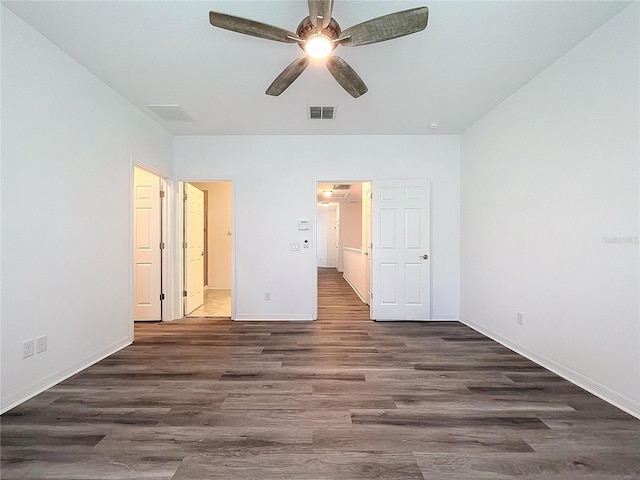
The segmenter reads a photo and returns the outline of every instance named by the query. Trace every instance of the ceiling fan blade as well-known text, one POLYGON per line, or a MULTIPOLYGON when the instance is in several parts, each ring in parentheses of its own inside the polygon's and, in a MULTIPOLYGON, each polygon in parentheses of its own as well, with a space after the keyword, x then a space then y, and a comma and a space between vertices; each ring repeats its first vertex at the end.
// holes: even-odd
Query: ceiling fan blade
POLYGON ((286 67, 267 89, 265 93, 271 96, 278 96, 292 84, 306 68, 309 64, 309 60, 306 56, 294 61, 286 67))
POLYGON ((328 26, 332 16, 333 0, 308 0, 310 19, 313 24, 318 26, 319 29, 323 29, 328 26))
POLYGON ((259 22, 221 13, 210 11, 209 16, 211 25, 224 29, 248 35, 271 40, 289 43, 293 43, 297 42, 297 34, 284 29, 259 22))
POLYGON ((342 31, 339 38, 335 41, 345 46, 356 46, 376 43, 396 38, 418 32, 425 29, 427 25, 429 11, 427 7, 419 7, 393 13, 370 20, 348 28, 342 31))
POLYGON ((368 89, 357 73, 343 59, 335 55, 333 55, 327 59, 326 64, 329 71, 336 80, 352 97, 356 98, 366 93, 368 89))

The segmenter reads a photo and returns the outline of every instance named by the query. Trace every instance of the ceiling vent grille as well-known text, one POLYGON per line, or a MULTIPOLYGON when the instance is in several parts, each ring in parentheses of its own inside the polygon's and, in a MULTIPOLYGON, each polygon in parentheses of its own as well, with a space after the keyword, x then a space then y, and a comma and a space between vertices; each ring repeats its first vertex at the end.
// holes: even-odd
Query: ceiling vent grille
POLYGON ((193 122, 193 120, 184 110, 180 105, 146 105, 151 110, 163 120, 169 122, 173 121, 188 122, 193 122))
POLYGON ((308 118, 311 120, 332 120, 335 118, 335 114, 336 106, 308 106, 307 108, 308 118))
POLYGON ((350 184, 334 184, 332 190, 349 190, 351 186, 350 184))

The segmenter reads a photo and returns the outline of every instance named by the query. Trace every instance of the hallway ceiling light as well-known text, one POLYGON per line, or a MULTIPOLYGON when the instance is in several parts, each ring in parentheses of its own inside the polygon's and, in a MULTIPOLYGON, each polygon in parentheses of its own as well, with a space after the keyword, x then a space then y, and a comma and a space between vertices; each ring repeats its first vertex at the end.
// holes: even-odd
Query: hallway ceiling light
POLYGON ((331 197, 332 195, 332 191, 330 190, 324 190, 323 193, 324 196, 327 197, 331 197))

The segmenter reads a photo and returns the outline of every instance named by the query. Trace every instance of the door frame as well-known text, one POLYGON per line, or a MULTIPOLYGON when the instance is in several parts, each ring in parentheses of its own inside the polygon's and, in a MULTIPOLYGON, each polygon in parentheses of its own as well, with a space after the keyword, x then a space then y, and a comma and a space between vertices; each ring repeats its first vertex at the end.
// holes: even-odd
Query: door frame
POLYGON ((129 236, 129 298, 130 341, 134 341, 134 319, 133 310, 134 288, 134 273, 133 269, 134 253, 134 234, 135 184, 134 171, 136 167, 147 171, 159 177, 161 184, 161 189, 165 192, 164 201, 161 201, 161 217, 160 221, 161 241, 165 244, 165 248, 161 250, 161 285, 162 291, 165 295, 161 305, 161 321, 170 320, 173 309, 172 292, 170 278, 171 274, 172 248, 170 230, 172 187, 170 177, 154 167, 133 156, 130 159, 130 169, 129 220, 130 229, 129 236))
POLYGON ((236 302, 235 300, 236 290, 236 199, 234 177, 228 178, 200 179, 193 179, 195 178, 177 180, 177 193, 174 197, 175 201, 173 205, 176 219, 173 230, 173 236, 175 240, 175 247, 173 250, 176 260, 173 270, 173 288, 172 288, 174 304, 173 313, 173 319, 184 318, 184 298, 182 294, 184 290, 184 272, 185 265, 183 251, 184 233, 183 229, 184 225, 184 216, 183 201, 186 183, 230 182, 231 186, 231 293, 231 320, 235 320, 236 316, 236 302))
MULTIPOLYGON (((315 178, 313 185, 313 199, 314 203, 313 218, 314 258, 313 256, 314 267, 314 273, 312 281, 313 294, 312 307, 312 320, 318 320, 318 272, 317 261, 318 249, 317 244, 318 230, 317 226, 318 222, 318 210, 317 187, 319 183, 332 183, 336 184, 343 183, 358 183, 371 182, 375 181, 371 177, 358 179, 350 176, 340 177, 331 177, 315 178)), ((373 288, 371 274, 369 280, 371 288, 373 288)), ((372 310, 371 306, 369 304, 370 319, 372 310)), ((373 257, 370 257, 369 261, 373 261, 373 257)))

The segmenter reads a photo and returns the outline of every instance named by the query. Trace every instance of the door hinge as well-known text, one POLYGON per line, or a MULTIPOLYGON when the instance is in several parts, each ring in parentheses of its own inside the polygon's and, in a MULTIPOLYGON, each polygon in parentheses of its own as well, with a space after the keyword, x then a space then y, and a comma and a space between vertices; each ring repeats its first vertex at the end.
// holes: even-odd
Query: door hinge
POLYGON ((183 242, 183 249, 187 249, 187 242, 183 242))
POLYGON ((165 192, 164 190, 160 190, 159 192, 160 196, 160 198, 164 198, 165 196, 165 192))
POLYGON ((183 201, 185 201, 186 203, 187 199, 187 193, 184 193, 183 196, 183 201))
POLYGON ((165 294, 163 293, 160 294, 160 299, 161 301, 165 300, 165 294))
POLYGON ((163 242, 161 242, 159 246, 159 247, 162 251, 165 247, 165 243, 163 242))
POLYGON ((187 297, 187 292, 185 289, 183 292, 183 297, 187 297))

